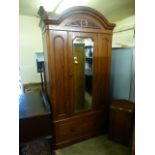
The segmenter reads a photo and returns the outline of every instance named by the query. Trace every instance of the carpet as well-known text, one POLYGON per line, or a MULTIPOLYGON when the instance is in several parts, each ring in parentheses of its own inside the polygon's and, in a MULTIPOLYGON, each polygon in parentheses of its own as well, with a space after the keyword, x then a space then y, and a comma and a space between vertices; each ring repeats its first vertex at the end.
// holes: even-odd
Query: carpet
POLYGON ((36 140, 22 145, 20 152, 21 151, 20 155, 51 155, 51 150, 50 145, 46 139, 38 139, 40 140, 36 140))

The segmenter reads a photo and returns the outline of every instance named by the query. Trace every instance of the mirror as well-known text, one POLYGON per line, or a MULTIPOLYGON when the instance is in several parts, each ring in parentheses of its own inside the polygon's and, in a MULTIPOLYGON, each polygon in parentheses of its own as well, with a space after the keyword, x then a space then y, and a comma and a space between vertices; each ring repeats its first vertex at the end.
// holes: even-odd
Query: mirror
POLYGON ((92 86, 93 68, 93 59, 94 47, 94 43, 92 39, 90 38, 83 38, 77 37, 79 38, 75 38, 73 42, 73 77, 74 97, 75 111, 77 111, 87 109, 91 109, 92 107, 92 86))

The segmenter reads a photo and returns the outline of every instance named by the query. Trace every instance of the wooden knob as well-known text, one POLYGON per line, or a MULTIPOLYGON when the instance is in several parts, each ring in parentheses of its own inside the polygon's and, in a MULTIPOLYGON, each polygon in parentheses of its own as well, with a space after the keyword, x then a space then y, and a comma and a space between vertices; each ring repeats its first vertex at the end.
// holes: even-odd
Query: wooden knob
POLYGON ((70 130, 71 132, 75 132, 76 131, 75 127, 71 127, 70 130))

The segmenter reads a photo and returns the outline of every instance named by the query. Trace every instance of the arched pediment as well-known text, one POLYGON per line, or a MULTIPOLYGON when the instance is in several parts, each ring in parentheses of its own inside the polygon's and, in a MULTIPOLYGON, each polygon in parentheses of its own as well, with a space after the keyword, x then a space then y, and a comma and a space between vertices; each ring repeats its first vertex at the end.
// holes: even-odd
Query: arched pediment
POLYGON ((77 6, 79 7, 73 7, 68 9, 63 12, 58 16, 49 16, 47 12, 45 11, 43 7, 40 7, 38 13, 41 17, 41 19, 46 23, 44 24, 49 24, 60 25, 64 20, 69 19, 73 19, 69 21, 63 24, 66 26, 69 26, 85 28, 95 28, 95 29, 103 27, 104 28, 112 31, 115 26, 115 24, 109 22, 102 14, 95 10, 91 8, 82 6, 77 6), (85 18, 87 17, 91 17, 89 19, 85 18), (78 18, 75 18, 76 17, 78 18), (95 22, 96 21, 98 22, 95 22))

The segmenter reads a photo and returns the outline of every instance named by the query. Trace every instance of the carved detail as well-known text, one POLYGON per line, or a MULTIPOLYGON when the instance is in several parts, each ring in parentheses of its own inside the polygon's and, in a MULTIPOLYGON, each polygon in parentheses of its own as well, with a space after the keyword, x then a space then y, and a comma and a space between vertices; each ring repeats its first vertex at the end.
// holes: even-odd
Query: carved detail
POLYGON ((77 27, 86 28, 92 28, 99 29, 100 28, 97 24, 96 26, 96 22, 95 24, 94 22, 87 19, 80 19, 73 21, 66 24, 64 25, 67 26, 77 27))

